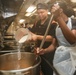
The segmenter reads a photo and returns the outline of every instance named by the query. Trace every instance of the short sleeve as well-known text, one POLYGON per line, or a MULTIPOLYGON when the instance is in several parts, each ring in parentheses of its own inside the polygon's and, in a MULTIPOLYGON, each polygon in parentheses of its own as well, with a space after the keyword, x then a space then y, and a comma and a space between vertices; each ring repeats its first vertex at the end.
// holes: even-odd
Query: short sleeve
POLYGON ((49 34, 55 38, 55 33, 57 25, 58 24, 55 23, 51 24, 51 25, 50 29, 49 34))
POLYGON ((76 29, 76 19, 72 19, 72 30, 75 29, 76 29))

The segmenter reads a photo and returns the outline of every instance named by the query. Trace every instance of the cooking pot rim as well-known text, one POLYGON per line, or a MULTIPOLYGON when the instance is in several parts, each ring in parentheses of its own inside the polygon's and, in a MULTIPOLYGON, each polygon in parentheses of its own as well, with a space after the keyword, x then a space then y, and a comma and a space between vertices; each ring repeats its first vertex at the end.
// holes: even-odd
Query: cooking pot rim
MULTIPOLYGON (((38 57, 40 61, 36 64, 27 68, 15 70, 0 70, 0 72, 8 72, 6 73, 11 72, 9 73, 13 72, 11 73, 16 72, 20 72, 29 70, 34 68, 40 64, 41 62, 41 57, 39 55, 38 57)), ((0 57, 5 55, 18 53, 19 52, 16 52, 12 53, 8 53, 1 55, 0 56, 0 57)), ((23 53, 33 54, 35 53, 25 52, 20 52, 23 53)))

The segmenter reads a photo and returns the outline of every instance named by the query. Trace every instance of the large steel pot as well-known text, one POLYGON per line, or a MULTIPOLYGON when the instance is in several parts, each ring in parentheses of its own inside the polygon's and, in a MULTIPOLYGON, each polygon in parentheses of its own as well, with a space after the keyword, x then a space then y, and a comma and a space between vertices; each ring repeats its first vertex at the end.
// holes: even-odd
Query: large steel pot
POLYGON ((8 53, 0 56, 0 75, 40 75, 40 64, 41 60, 39 56, 37 59, 36 61, 36 55, 33 53, 26 52, 22 52, 18 53, 20 52, 16 52, 14 53, 8 53))

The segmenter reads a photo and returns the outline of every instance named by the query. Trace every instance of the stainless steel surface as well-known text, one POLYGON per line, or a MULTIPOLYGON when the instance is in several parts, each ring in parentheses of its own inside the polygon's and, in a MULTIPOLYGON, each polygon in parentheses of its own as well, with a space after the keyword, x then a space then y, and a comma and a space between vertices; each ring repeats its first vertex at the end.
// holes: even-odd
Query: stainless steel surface
POLYGON ((26 52, 20 52, 20 56, 19 57, 18 52, 14 52, 16 53, 11 53, 5 54, 0 56, 0 75, 40 75, 40 64, 41 60, 39 56, 35 64, 33 64, 36 57, 36 55, 32 53, 26 52))

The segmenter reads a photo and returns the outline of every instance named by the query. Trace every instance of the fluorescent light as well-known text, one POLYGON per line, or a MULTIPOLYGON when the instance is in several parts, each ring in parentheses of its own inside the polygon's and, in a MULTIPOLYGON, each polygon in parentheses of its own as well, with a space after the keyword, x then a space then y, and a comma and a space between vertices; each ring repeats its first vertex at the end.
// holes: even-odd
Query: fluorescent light
POLYGON ((33 12, 36 8, 36 7, 32 5, 33 6, 31 6, 25 11, 28 12, 33 12))
POLYGON ((34 11, 30 13, 31 12, 28 12, 24 15, 27 16, 32 16, 37 10, 36 8, 34 11))
POLYGON ((32 14, 30 13, 26 13, 25 16, 30 16, 32 14))
POLYGON ((76 11, 76 8, 73 8, 74 11, 76 11))
POLYGON ((34 13, 38 10, 36 8, 32 13, 34 13))
POLYGON ((24 19, 21 19, 20 18, 19 23, 22 23, 26 21, 24 19))
POLYGON ((52 13, 48 12, 49 15, 52 13))
POLYGON ((75 3, 76 1, 76 0, 71 0, 71 2, 75 3))

